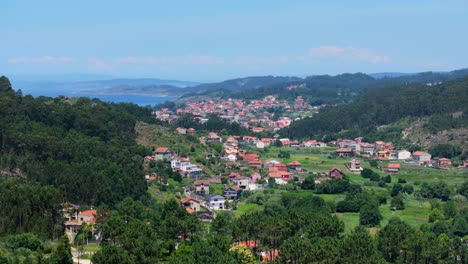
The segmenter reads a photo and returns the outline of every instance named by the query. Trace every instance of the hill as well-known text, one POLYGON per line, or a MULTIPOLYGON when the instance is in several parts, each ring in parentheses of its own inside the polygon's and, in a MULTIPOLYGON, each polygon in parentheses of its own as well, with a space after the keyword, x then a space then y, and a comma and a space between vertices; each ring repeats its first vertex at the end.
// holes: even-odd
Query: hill
POLYGON ((351 137, 361 136, 372 137, 380 136, 390 140, 401 137, 401 131, 406 127, 401 127, 389 134, 389 128, 381 127, 397 122, 403 118, 414 117, 431 117, 427 126, 435 132, 457 127, 466 127, 468 123, 467 115, 468 107, 468 77, 458 80, 448 81, 437 85, 417 84, 402 85, 372 90, 358 98, 352 103, 326 107, 322 109, 320 113, 315 116, 292 123, 289 129, 282 133, 294 138, 313 137, 319 138, 326 137, 334 138, 346 136, 351 137), (449 114, 459 112, 454 116, 449 114))
POLYGON ((280 99, 293 100, 298 96, 303 96, 306 102, 314 105, 344 103, 352 101, 354 98, 371 90, 381 88, 411 83, 435 83, 442 82, 468 76, 468 69, 463 69, 444 73, 428 72, 413 74, 397 74, 383 75, 379 75, 375 78, 370 75, 362 73, 347 73, 334 76, 326 75, 321 75, 311 76, 304 79, 295 77, 274 77, 270 76, 262 77, 252 77, 230 80, 221 83, 205 84, 190 88, 193 92, 184 95, 181 101, 200 100, 200 97, 209 98, 225 98, 230 97, 246 99, 250 100, 255 99, 259 99, 269 95, 277 95, 280 99))

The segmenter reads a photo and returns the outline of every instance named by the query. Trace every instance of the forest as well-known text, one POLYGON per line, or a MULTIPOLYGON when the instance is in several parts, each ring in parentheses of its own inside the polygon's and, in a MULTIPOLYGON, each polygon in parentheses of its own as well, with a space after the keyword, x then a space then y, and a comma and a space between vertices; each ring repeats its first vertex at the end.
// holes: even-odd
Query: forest
MULTIPOLYGON (((293 122, 289 128, 283 131, 283 135, 295 138, 321 138, 325 137, 334 138, 345 135, 349 137, 363 136, 371 141, 377 137, 383 140, 391 139, 392 133, 379 133, 378 127, 394 123, 405 117, 422 117, 431 116, 427 127, 433 131, 460 127, 464 127, 468 124, 466 115, 468 108, 468 95, 466 88, 468 84, 468 78, 449 81, 437 85, 431 86, 419 84, 402 85, 373 90, 361 96, 351 103, 325 107, 316 115, 310 118, 305 118, 297 122, 293 122), (452 112, 461 112, 462 114, 456 117, 448 117, 452 112), (445 122, 438 122, 442 118, 445 122)), ((401 131, 397 131, 398 136, 401 131)))

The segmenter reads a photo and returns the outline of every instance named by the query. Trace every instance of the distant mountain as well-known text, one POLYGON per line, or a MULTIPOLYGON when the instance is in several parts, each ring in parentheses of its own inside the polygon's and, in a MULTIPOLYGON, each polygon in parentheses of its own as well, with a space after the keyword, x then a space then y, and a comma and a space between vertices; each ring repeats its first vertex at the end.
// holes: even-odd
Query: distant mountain
POLYGON ((412 73, 408 73, 392 72, 384 72, 380 73, 371 73, 367 75, 369 75, 376 79, 389 78, 399 77, 403 76, 412 75, 412 73))
POLYGON ((247 77, 227 80, 222 82, 201 84, 190 88, 191 93, 185 95, 184 97, 198 96, 203 95, 222 95, 238 93, 242 91, 255 89, 260 87, 267 86, 275 84, 291 82, 303 80, 298 77, 267 76, 250 76, 252 77, 247 77))
POLYGON ((134 86, 126 85, 120 85, 105 89, 87 90, 82 90, 78 92, 78 94, 97 95, 130 95, 151 96, 166 97, 164 96, 177 97, 187 93, 187 88, 183 88, 171 85, 167 85, 163 84, 163 85, 134 86))
POLYGON ((11 82, 16 89, 21 89, 26 94, 31 94, 35 96, 44 95, 50 96, 82 94, 112 94, 116 95, 121 94, 141 94, 157 96, 159 92, 163 92, 166 96, 167 91, 174 90, 177 97, 184 93, 177 93, 179 89, 200 84, 200 83, 188 81, 170 80, 159 79, 155 78, 121 79, 93 80, 91 81, 64 81, 32 80, 15 79, 13 78, 11 82))
MULTIPOLYGON (((210 84, 209 89, 203 89, 197 92, 189 93, 183 96, 182 101, 199 100, 201 95, 205 98, 211 98, 216 97, 225 98, 230 97, 247 99, 249 100, 262 98, 269 95, 275 95, 282 99, 293 100, 298 96, 303 96, 306 102, 317 105, 322 104, 332 104, 349 102, 358 96, 363 94, 371 90, 411 83, 431 83, 433 84, 468 76, 468 69, 463 69, 449 72, 426 72, 395 77, 385 77, 377 79, 369 75, 362 73, 347 73, 334 76, 326 75, 321 75, 311 76, 304 79, 293 77, 281 78, 273 79, 274 77, 269 76, 270 80, 274 80, 279 82, 272 82, 256 88, 252 88, 247 85, 241 87, 235 86, 237 79, 215 84, 210 84), (235 85, 230 86, 231 82, 235 85)), ((207 86, 201 84, 198 88, 207 86)), ((195 89, 198 87, 194 87, 190 89, 195 89)))

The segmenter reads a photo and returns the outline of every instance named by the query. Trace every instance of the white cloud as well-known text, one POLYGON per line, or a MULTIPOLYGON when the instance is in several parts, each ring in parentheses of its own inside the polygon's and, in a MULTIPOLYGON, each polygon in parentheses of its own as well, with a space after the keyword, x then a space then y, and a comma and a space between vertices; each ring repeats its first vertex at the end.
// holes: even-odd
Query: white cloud
POLYGON ((329 58, 342 60, 355 61, 364 61, 375 64, 388 63, 391 61, 391 56, 384 54, 380 54, 370 49, 364 48, 356 48, 349 46, 345 47, 335 46, 322 46, 310 49, 309 54, 311 58, 329 58))
POLYGON ((8 59, 8 63, 11 64, 24 64, 39 63, 60 64, 71 63, 75 61, 75 59, 70 57, 61 56, 57 57, 51 56, 42 56, 38 57, 20 57, 12 58, 8 59))

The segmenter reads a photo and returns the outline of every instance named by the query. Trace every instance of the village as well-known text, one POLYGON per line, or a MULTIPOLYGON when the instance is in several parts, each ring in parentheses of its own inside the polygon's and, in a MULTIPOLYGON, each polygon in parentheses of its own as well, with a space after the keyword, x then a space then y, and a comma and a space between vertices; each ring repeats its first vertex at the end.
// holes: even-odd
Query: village
MULTIPOLYGON (((379 170, 384 174, 394 174, 411 167, 439 168, 443 169, 451 166, 451 160, 444 158, 433 160, 430 153, 422 151, 397 150, 391 142, 376 141, 372 143, 363 142, 361 138, 336 140, 325 143, 315 140, 300 141, 281 138, 277 135, 271 138, 258 138, 254 136, 232 136, 222 137, 215 132, 211 132, 206 136, 202 136, 197 139, 203 144, 222 143, 224 149, 223 154, 220 158, 229 169, 228 173, 216 175, 209 175, 198 165, 186 156, 179 156, 177 152, 166 147, 157 147, 152 156, 145 157, 146 161, 161 161, 169 163, 173 171, 190 180, 188 185, 184 186, 184 192, 180 194, 180 202, 186 209, 190 213, 196 214, 202 221, 212 221, 217 211, 236 210, 236 206, 242 199, 242 192, 256 192, 265 190, 272 186, 278 186, 301 185, 308 176, 313 176, 315 185, 319 185, 331 179, 342 179, 348 175, 359 175, 363 169, 362 163, 367 163, 371 160, 380 162, 379 170), (328 159, 337 166, 326 167, 316 164, 321 167, 316 170, 311 169, 310 157, 304 156, 299 160, 291 160, 290 151, 316 153, 321 152, 329 154, 328 159), (275 154, 270 153, 269 149, 275 149, 275 154)), ((156 175, 146 175, 149 182, 159 179, 156 175)), ((185 134, 187 129, 176 128, 177 133, 185 134)), ((468 166, 468 162, 464 162, 463 166, 468 166)))
POLYGON ((192 114, 200 117, 200 122, 205 123, 207 114, 218 114, 224 120, 228 122, 237 122, 243 127, 255 133, 266 131, 276 131, 288 127, 293 120, 312 115, 314 113, 323 106, 312 106, 305 102, 302 96, 298 96, 292 105, 285 100, 279 100, 274 96, 267 96, 260 100, 253 100, 248 103, 244 100, 231 98, 224 100, 217 100, 211 99, 200 102, 189 102, 183 107, 178 109, 174 112, 166 108, 161 109, 154 112, 155 117, 163 121, 171 122, 184 114, 192 114), (281 115, 278 115, 278 110, 281 115))

